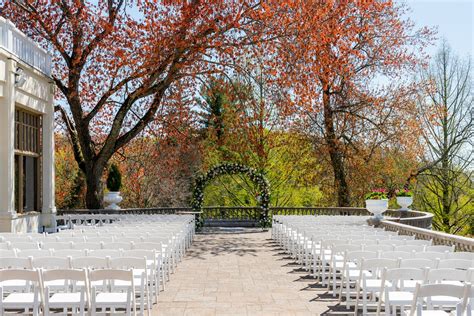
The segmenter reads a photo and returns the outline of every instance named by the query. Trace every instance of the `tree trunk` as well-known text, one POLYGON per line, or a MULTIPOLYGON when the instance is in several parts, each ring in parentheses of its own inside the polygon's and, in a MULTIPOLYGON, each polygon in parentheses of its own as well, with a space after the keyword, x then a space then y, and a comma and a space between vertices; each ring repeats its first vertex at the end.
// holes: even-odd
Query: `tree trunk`
POLYGON ((350 207, 350 197, 349 188, 347 183, 343 158, 343 154, 339 148, 334 126, 333 113, 330 102, 330 96, 329 91, 324 91, 323 94, 324 121, 325 129, 325 137, 328 148, 334 175, 335 187, 337 191, 337 206, 342 207, 350 207))
POLYGON ((86 197, 86 205, 87 209, 103 209, 103 184, 101 180, 103 172, 105 168, 104 166, 99 166, 96 164, 92 164, 92 168, 88 168, 88 172, 85 172, 87 186, 86 197))

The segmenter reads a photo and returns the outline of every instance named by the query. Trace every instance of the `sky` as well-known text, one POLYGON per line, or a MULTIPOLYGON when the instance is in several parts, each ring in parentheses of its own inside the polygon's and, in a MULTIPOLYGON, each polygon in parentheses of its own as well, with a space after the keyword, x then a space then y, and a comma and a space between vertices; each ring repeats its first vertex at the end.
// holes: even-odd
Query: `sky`
POLYGON ((427 51, 432 57, 434 55, 441 39, 444 38, 448 41, 454 52, 461 57, 469 57, 474 60, 474 0, 405 0, 404 2, 411 8, 410 17, 417 27, 427 26, 431 27, 435 26, 438 30, 437 37, 437 41, 434 46, 428 48, 427 51))

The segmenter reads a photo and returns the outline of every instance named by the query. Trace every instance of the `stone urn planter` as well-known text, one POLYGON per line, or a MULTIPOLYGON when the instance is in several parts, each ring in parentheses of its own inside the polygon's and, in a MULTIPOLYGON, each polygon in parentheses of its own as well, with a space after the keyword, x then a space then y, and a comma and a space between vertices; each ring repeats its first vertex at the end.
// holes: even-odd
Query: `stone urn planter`
POLYGON ((388 209, 388 203, 389 203, 388 199, 367 199, 366 201, 365 199, 366 208, 369 212, 373 214, 375 219, 380 219, 384 218, 382 214, 388 209))
POLYGON ((107 204, 106 209, 119 210, 121 209, 119 205, 118 204, 124 199, 120 196, 120 192, 118 191, 110 191, 106 193, 104 197, 104 202, 107 204))
POLYGON ((397 203, 401 208, 398 210, 403 211, 407 211, 410 209, 408 208, 413 202, 413 197, 409 196, 398 196, 397 198, 396 196, 397 203))

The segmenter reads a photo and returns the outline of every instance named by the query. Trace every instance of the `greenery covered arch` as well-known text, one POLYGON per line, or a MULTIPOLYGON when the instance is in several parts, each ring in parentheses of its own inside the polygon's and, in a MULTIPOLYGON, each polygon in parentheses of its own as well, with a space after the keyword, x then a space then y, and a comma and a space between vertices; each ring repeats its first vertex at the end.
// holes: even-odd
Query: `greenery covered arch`
POLYGON ((270 198, 269 183, 263 174, 259 173, 256 169, 241 164, 233 163, 224 163, 215 166, 205 173, 197 176, 195 180, 191 204, 194 212, 201 212, 204 199, 204 189, 212 180, 222 175, 246 174, 251 181, 257 186, 258 190, 258 199, 257 197, 258 205, 262 211, 261 217, 260 219, 261 225, 267 225, 268 219, 268 214, 270 198))

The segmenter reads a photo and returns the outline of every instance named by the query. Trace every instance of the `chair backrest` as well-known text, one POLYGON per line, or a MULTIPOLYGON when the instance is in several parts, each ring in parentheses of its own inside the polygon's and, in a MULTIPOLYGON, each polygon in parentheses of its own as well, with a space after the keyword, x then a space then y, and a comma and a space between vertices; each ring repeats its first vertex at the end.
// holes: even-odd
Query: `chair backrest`
POLYGON ((33 268, 54 269, 68 269, 71 267, 70 262, 70 257, 57 257, 49 256, 47 257, 33 257, 32 260, 32 266, 33 268))
POLYGON ((137 257, 141 258, 144 257, 148 260, 155 260, 156 256, 156 252, 153 250, 137 249, 133 249, 135 250, 127 250, 122 253, 123 257, 137 257))
POLYGON ((474 262, 474 252, 448 252, 447 255, 447 259, 458 259, 469 260, 473 260, 474 262))
POLYGON ((42 249, 65 250, 68 249, 72 249, 72 242, 59 242, 55 241, 53 242, 43 242, 42 245, 42 249))
POLYGON ((87 251, 83 250, 65 249, 63 250, 54 250, 52 254, 56 257, 71 257, 73 258, 78 257, 82 257, 87 255, 87 251))
POLYGON ((415 251, 416 252, 420 252, 425 251, 425 245, 413 245, 405 244, 407 245, 395 246, 394 249, 396 251, 400 251, 411 252, 415 251))
POLYGON ((433 245, 431 246, 426 246, 425 251, 436 252, 454 252, 455 248, 455 245, 450 246, 444 245, 433 245))
POLYGON ((85 237, 83 236, 56 236, 56 242, 71 242, 78 243, 85 242, 85 237))
POLYGON ((114 258, 123 256, 121 250, 111 249, 101 249, 99 250, 92 250, 88 251, 88 256, 99 257, 105 258, 106 257, 114 258))
POLYGON ((415 258, 420 258, 436 260, 437 259, 445 259, 447 253, 443 252, 438 252, 426 251, 424 252, 415 252, 414 255, 415 258))
POLYGON ((50 270, 42 270, 42 280, 46 282, 48 281, 59 280, 68 280, 81 281, 86 282, 87 278, 86 270, 84 269, 54 269, 50 270))
POLYGON ((406 259, 413 258, 413 254, 412 252, 398 251, 389 251, 385 252, 381 252, 380 254, 380 258, 395 259, 406 259))
POLYGON ((400 267, 403 268, 437 268, 437 264, 438 262, 437 260, 427 259, 402 259, 400 263, 400 267))
POLYGON ((364 250, 362 251, 355 251, 347 252, 345 256, 346 260, 348 261, 355 262, 359 262, 363 259, 366 259, 377 258, 378 254, 377 252, 373 251, 368 251, 364 250))
POLYGON ((408 240, 406 241, 406 245, 419 245, 428 246, 432 244, 432 240, 424 240, 414 239, 412 240, 408 240))
POLYGON ((13 249, 6 250, 0 249, 0 258, 9 257, 17 257, 17 251, 13 249))
MULTIPOLYGON (((360 269, 363 270, 368 270, 372 272, 371 274, 371 278, 376 278, 380 277, 384 269, 391 269, 398 268, 399 266, 399 261, 400 260, 396 259, 375 258, 371 259, 363 259, 361 265, 360 269)), ((365 275, 364 273, 360 273, 361 276, 365 275)))
POLYGON ((111 269, 147 269, 146 257, 138 258, 140 257, 123 257, 119 258, 110 259, 109 264, 111 269))
POLYGON ((72 258, 71 263, 71 267, 75 269, 83 268, 94 269, 105 269, 109 268, 109 266, 108 257, 98 257, 88 256, 86 257, 80 257, 72 258))
POLYGON ((30 258, 7 257, 6 257, 2 257, 0 260, 0 269, 32 269, 31 262, 30 258))
POLYGON ((10 242, 6 241, 8 242, 0 242, 0 250, 7 250, 11 249, 10 242))
POLYGON ((16 235, 12 236, 9 236, 5 237, 5 240, 8 241, 12 243, 21 242, 32 242, 33 240, 31 236, 27 235, 25 236, 16 235))
POLYGON ((151 250, 155 250, 161 252, 162 248, 162 244, 160 243, 148 242, 144 242, 142 243, 135 243, 133 249, 138 249, 151 250))
POLYGON ((96 235, 94 236, 87 236, 86 238, 86 242, 97 243, 108 242, 110 243, 114 242, 114 238, 112 237, 100 237, 96 235))
POLYGON ((403 245, 407 244, 406 243, 406 241, 402 239, 391 239, 382 241, 381 239, 380 244, 389 244, 393 246, 393 247, 403 245))
POLYGON ((113 249, 118 250, 120 249, 125 250, 129 250, 133 249, 133 243, 131 242, 114 242, 112 243, 103 243, 103 249, 113 249))
POLYGON ((390 244, 378 244, 374 245, 368 245, 364 246, 364 251, 372 251, 376 252, 387 251, 393 251, 394 248, 395 247, 390 244))
POLYGON ((30 249, 26 250, 21 250, 17 251, 17 256, 20 257, 26 258, 29 257, 42 257, 51 256, 51 252, 52 253, 49 249, 30 249))
POLYGON ((444 284, 426 284, 422 285, 417 283, 414 296, 412 303, 411 308, 409 315, 413 316, 417 314, 421 315, 422 305, 423 299, 428 297, 437 296, 445 296, 458 298, 460 300, 457 309, 461 311, 463 310, 467 304, 467 300, 468 298, 471 285, 469 284, 462 285, 444 284))
POLYGON ((102 249, 102 243, 90 242, 83 242, 79 243, 73 243, 72 247, 74 248, 72 249, 87 250, 95 250, 102 249))
POLYGON ((466 269, 474 268, 474 260, 456 259, 442 259, 444 260, 440 260, 438 264, 438 268, 448 268, 459 269, 463 269, 468 270, 466 269))
POLYGON ((394 269, 384 269, 382 277, 384 281, 390 281, 390 283, 381 282, 381 284, 391 284, 391 288, 394 289, 398 287, 399 290, 404 290, 404 281, 411 280, 418 280, 423 281, 426 277, 426 270, 417 268, 396 268, 394 269))
POLYGON ((11 249, 25 250, 30 249, 40 249, 39 244, 40 243, 33 241, 29 241, 31 242, 12 242, 10 245, 11 249))
POLYGON ((90 281, 113 280, 120 280, 124 281, 133 282, 133 270, 129 269, 130 270, 114 269, 98 269, 96 270, 91 270, 89 273, 89 277, 90 281))
POLYGON ((4 270, 0 270, 0 282, 4 281, 15 280, 22 280, 39 283, 40 279, 39 270, 19 269, 8 269, 4 270))
POLYGON ((466 270, 446 268, 441 268, 443 269, 430 269, 427 274, 426 281, 430 283, 437 283, 437 281, 466 281, 468 277, 468 271, 466 270))

